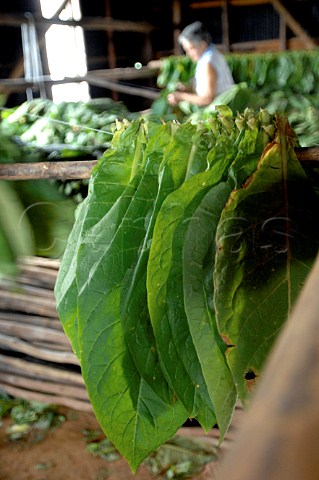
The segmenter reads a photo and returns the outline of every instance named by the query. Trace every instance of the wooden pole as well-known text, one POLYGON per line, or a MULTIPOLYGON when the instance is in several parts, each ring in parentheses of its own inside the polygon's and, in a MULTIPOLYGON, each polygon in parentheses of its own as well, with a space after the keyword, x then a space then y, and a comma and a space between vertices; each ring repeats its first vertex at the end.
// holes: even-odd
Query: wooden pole
MULTIPOLYGON (((112 19, 100 17, 84 17, 80 20, 62 20, 56 16, 49 19, 36 17, 35 15, 35 22, 36 26, 40 26, 61 25, 74 26, 72 27, 80 26, 84 29, 90 30, 121 31, 129 31, 143 33, 148 33, 155 29, 153 26, 147 23, 112 19)), ((16 14, 4 14, 0 13, 0 25, 16 27, 20 27, 26 20, 24 15, 15 13, 16 14)))
POLYGON ((314 266, 306 281, 290 318, 285 325, 271 353, 262 378, 246 414, 230 451, 223 458, 216 480, 317 480, 319 469, 318 445, 319 441, 319 343, 319 298, 318 294, 319 274, 319 255, 314 266))
POLYGON ((279 42, 280 50, 283 51, 287 50, 287 29, 286 22, 284 16, 280 14, 279 19, 279 42))
POLYGON ((181 50, 178 41, 178 37, 181 31, 181 4, 180 0, 173 0, 172 7, 172 12, 173 34, 173 49, 174 55, 179 55, 181 54, 181 50))
MULTIPOLYGON (((108 42, 107 46, 108 54, 108 68, 112 69, 116 68, 117 64, 116 59, 115 44, 114 46, 113 31, 109 30, 105 33, 107 33, 108 42)), ((107 18, 111 18, 111 5, 110 0, 105 0, 105 13, 107 18)), ((115 102, 119 100, 119 95, 117 91, 112 90, 111 95, 112 93, 112 98, 115 102)))
POLYGON ((0 179, 5 180, 17 180, 40 179, 84 179, 90 177, 92 168, 97 162, 97 160, 86 160, 81 161, 73 161, 51 162, 20 163, 0 164, 0 179))
POLYGON ((223 44, 226 52, 230 52, 230 44, 229 29, 229 25, 228 4, 228 0, 224 0, 222 8, 222 28, 223 44))
MULTIPOLYGON (((20 163, 0 163, 0 180, 18 180, 41 179, 51 179, 53 178, 62 180, 71 179, 83 179, 90 178, 92 169, 98 162, 98 160, 83 160, 79 161, 42 162, 20 163)), ((295 151, 298 158, 303 166, 313 168, 319 168, 319 147, 306 147, 302 148, 296 148, 295 151)))

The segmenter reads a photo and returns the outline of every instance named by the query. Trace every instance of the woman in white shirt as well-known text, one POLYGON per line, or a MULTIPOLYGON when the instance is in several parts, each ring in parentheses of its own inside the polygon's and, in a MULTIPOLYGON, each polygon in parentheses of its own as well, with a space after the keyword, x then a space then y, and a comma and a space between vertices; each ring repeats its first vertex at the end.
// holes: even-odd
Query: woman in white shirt
POLYGON ((201 22, 197 21, 184 28, 179 36, 178 40, 186 54, 196 63, 196 67, 194 81, 194 92, 189 92, 184 90, 180 90, 173 92, 168 95, 168 102, 172 105, 176 105, 181 101, 185 101, 200 107, 204 107, 210 104, 214 98, 234 85, 234 81, 229 67, 223 54, 219 52, 213 43, 211 35, 201 22))

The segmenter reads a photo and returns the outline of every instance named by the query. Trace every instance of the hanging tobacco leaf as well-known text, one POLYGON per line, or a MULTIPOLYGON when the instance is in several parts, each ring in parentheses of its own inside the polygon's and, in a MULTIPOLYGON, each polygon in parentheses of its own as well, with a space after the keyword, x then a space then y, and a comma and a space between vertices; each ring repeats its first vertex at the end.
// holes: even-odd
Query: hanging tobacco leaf
POLYGON ((216 238, 217 252, 214 277, 215 289, 215 305, 219 332, 228 346, 227 360, 241 399, 246 400, 256 380, 260 376, 264 362, 283 324, 289 316, 294 303, 311 268, 319 246, 318 200, 294 152, 294 138, 283 117, 277 120, 278 130, 274 141, 267 146, 255 172, 247 180, 241 189, 233 191, 221 216, 216 238))
POLYGON ((317 226, 312 231, 305 225, 312 222, 318 210, 317 198, 294 154, 296 138, 277 120, 280 127, 276 139, 272 142, 276 127, 273 117, 266 112, 254 113, 248 109, 234 117, 229 107, 221 106, 206 124, 151 123, 142 119, 118 126, 112 145, 93 171, 87 199, 79 206, 74 227, 63 259, 55 290, 61 322, 80 361, 83 376, 93 408, 103 430, 134 471, 147 456, 175 434, 188 417, 196 418, 207 431, 217 421, 221 441, 227 430, 238 393, 244 401, 253 377, 259 374, 272 342, 289 312, 318 249, 317 226))

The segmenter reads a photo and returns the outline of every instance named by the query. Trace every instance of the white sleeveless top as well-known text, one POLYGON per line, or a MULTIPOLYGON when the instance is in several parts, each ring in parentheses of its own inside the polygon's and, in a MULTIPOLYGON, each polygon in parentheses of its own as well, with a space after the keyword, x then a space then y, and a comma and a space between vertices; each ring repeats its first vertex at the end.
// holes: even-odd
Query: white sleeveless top
POLYGON ((206 75, 206 66, 209 62, 215 70, 217 75, 217 81, 216 96, 220 94, 232 86, 234 82, 229 66, 225 58, 217 49, 212 43, 205 51, 202 55, 198 61, 196 65, 195 76, 195 91, 198 95, 202 96, 207 92, 203 83, 203 79, 206 75))

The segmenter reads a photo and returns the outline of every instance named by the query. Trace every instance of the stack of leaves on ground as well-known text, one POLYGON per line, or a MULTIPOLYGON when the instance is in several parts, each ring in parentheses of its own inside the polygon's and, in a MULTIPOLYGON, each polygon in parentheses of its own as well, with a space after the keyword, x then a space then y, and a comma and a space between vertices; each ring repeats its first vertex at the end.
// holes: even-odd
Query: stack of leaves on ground
POLYGON ((65 331, 79 360, 89 396, 98 420, 107 436, 135 471, 146 457, 171 437, 188 418, 195 418, 207 432, 217 423, 221 441, 228 429, 238 396, 246 405, 274 341, 291 310, 316 256, 319 244, 318 195, 294 153, 299 141, 284 116, 274 116, 265 110, 255 111, 248 109, 236 116, 227 106, 222 106, 204 122, 180 124, 174 121, 160 124, 140 119, 118 125, 112 144, 93 170, 87 198, 79 205, 55 288, 58 312, 65 331))

